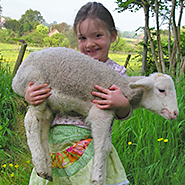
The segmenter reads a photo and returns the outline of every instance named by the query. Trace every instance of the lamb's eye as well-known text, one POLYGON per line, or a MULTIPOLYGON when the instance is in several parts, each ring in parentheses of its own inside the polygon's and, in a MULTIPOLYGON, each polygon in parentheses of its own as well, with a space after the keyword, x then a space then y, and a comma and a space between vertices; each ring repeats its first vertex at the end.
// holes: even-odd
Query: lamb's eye
POLYGON ((160 93, 165 93, 165 90, 163 89, 158 89, 160 93))

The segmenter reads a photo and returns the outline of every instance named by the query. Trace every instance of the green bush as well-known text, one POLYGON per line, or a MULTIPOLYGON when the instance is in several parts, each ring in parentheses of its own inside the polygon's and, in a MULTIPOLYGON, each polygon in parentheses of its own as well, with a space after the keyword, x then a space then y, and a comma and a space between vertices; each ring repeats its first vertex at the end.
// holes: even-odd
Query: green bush
POLYGON ((25 40, 26 43, 30 45, 37 46, 42 46, 43 44, 43 40, 46 36, 47 38, 47 34, 45 33, 34 31, 30 33, 28 33, 25 35, 23 35, 21 39, 25 40))
POLYGON ((0 42, 4 43, 8 43, 11 39, 12 35, 12 31, 8 29, 0 29, 0 42))

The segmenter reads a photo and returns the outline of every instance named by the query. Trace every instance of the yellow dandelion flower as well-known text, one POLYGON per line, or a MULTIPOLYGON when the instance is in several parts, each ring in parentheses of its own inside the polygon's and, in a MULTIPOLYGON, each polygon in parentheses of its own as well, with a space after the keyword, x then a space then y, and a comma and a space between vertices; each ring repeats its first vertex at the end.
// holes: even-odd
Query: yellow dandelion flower
POLYGON ((161 138, 156 141, 162 141, 164 139, 162 138, 161 138))
POLYGON ((128 145, 131 145, 132 143, 133 142, 128 142, 128 145))
POLYGON ((6 168, 6 164, 5 165, 4 163, 3 168, 6 168))
POLYGON ((164 139, 164 142, 168 142, 168 139, 164 139))
POLYGON ((12 179, 13 176, 14 178, 14 173, 13 173, 10 175, 12 179))
POLYGON ((27 162, 26 160, 26 163, 30 163, 29 159, 27 162))
POLYGON ((12 162, 11 164, 9 164, 10 167, 14 167, 13 166, 12 162))
POLYGON ((16 168, 17 168, 20 166, 18 165, 13 166, 16 168))

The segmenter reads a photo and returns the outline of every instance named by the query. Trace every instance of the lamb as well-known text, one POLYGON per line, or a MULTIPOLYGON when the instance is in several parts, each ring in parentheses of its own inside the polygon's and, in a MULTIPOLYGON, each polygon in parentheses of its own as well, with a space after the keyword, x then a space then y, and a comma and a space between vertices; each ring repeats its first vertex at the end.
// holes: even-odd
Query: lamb
POLYGON ((25 95, 27 85, 31 80, 36 84, 48 83, 51 88, 51 96, 44 102, 36 106, 30 106, 26 114, 24 122, 27 137, 27 141, 32 155, 32 161, 39 176, 52 181, 51 158, 50 160, 48 145, 48 133, 50 126, 55 114, 59 113, 63 115, 75 112, 82 116, 86 121, 86 126, 90 126, 94 142, 94 149, 95 153, 91 179, 91 184, 95 185, 106 185, 106 165, 111 147, 111 143, 109 137, 109 130, 111 123, 115 116, 115 113, 111 110, 99 110, 96 105, 92 103, 92 100, 96 98, 90 93, 95 90, 94 85, 97 84, 105 88, 108 88, 114 84, 121 88, 122 92, 128 99, 133 109, 146 108, 152 112, 162 116, 167 119, 175 119, 179 112, 177 104, 175 87, 172 78, 166 74, 156 73, 152 74, 148 77, 141 76, 135 77, 126 77, 121 75, 110 67, 98 61, 71 49, 57 47, 59 48, 51 48, 31 53, 19 68, 12 82, 12 87, 15 92, 21 96, 25 95))

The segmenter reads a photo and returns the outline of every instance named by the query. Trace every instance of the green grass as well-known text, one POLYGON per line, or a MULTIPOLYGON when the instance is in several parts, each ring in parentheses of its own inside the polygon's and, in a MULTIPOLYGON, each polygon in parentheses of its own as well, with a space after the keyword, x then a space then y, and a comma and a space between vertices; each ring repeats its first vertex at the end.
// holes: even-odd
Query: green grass
POLYGON ((23 159, 18 163, 17 161, 13 163, 9 162, 5 162, 1 164, 0 183, 0 185, 28 185, 29 183, 29 179, 32 166, 33 167, 29 160, 26 160, 25 156, 21 158, 23 159))
POLYGON ((17 45, 8 44, 0 43, 0 50, 1 54, 6 61, 10 62, 15 63, 16 60, 18 56, 20 47, 21 47, 21 45, 17 46, 17 45))
MULTIPOLYGON (((19 54, 19 51, 21 47, 21 45, 16 45, 10 44, 0 43, 0 58, 2 58, 4 62, 8 63, 10 65, 11 69, 12 70, 14 66, 16 61, 19 54)), ((30 52, 36 51, 41 49, 43 48, 39 48, 27 47, 23 60, 30 54, 30 52)))
MULTIPOLYGON (((131 57, 127 66, 127 74, 128 76, 135 75, 139 75, 139 73, 141 70, 141 63, 134 59, 135 55, 136 54, 131 54, 131 57)), ((109 58, 114 61, 115 61, 119 64, 124 66, 128 55, 123 53, 118 53, 120 54, 114 53, 109 53, 109 58)))

